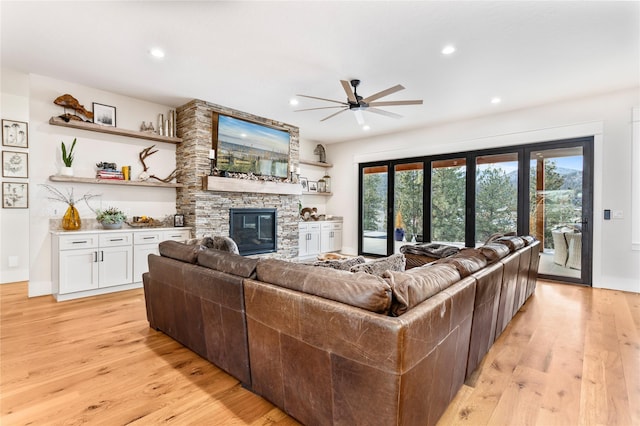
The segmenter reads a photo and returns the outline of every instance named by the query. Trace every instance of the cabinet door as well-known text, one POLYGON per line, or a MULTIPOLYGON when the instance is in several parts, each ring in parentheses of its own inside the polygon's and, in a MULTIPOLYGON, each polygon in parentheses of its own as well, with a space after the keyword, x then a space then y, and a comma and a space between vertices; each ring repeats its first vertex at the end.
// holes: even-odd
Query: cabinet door
POLYGON ((133 282, 142 282, 142 273, 148 272, 148 254, 154 254, 159 255, 158 244, 144 244, 140 245, 136 245, 134 249, 134 261, 133 282))
POLYGON ((323 226, 323 228, 321 232, 321 237, 320 239, 321 245, 320 249, 322 253, 333 251, 333 241, 331 228, 327 229, 323 226))
POLYGON ((133 247, 129 245, 127 246, 121 246, 100 248, 98 253, 99 259, 99 288, 133 283, 133 247))
POLYGON ((341 251, 342 247, 342 229, 335 229, 331 232, 333 233, 332 244, 332 251, 341 251))
POLYGON ((98 253, 97 249, 79 249, 77 250, 64 250, 59 252, 59 293, 63 294, 94 289, 98 288, 98 253))
POLYGON ((317 229, 313 229, 309 231, 308 236, 309 234, 309 238, 307 241, 307 255, 316 255, 320 253, 320 231, 319 226, 317 229))
POLYGON ((306 256, 308 253, 307 247, 308 243, 307 239, 308 237, 308 233, 305 228, 304 230, 300 230, 299 233, 299 251, 298 256, 301 257, 306 256))

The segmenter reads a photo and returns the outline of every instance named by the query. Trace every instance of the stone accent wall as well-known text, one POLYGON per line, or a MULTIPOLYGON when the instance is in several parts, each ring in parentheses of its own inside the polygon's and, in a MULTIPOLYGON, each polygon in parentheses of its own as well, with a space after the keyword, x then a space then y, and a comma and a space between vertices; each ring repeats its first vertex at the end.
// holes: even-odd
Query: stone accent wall
POLYGON ((229 208, 276 208, 278 213, 277 237, 278 252, 256 256, 289 259, 298 256, 298 232, 299 212, 298 208, 299 196, 270 194, 206 191, 202 190, 202 177, 208 175, 210 171, 209 151, 212 146, 212 113, 215 112, 287 130, 290 135, 290 163, 297 167, 299 163, 299 128, 290 125, 199 100, 193 100, 177 109, 177 134, 184 141, 176 147, 176 166, 178 170, 178 181, 186 186, 177 189, 176 209, 178 213, 184 214, 186 226, 193 227, 195 236, 216 235, 229 236, 229 208))

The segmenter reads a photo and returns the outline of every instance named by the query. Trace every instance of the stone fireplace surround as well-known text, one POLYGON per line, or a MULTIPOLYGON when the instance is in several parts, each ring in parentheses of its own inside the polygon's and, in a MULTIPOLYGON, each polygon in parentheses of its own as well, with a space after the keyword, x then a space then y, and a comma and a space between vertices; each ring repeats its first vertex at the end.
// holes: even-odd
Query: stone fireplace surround
MULTIPOLYGON (((299 128, 290 125, 200 100, 193 100, 177 108, 177 134, 184 141, 176 146, 176 165, 178 173, 178 181, 185 186, 177 189, 176 206, 177 213, 185 215, 185 226, 193 227, 195 237, 210 236, 229 236, 230 208, 277 208, 277 252, 258 256, 286 259, 298 257, 298 231, 299 213, 298 208, 299 194, 285 194, 207 190, 203 189, 203 177, 208 176, 210 171, 209 151, 212 146, 212 113, 215 112, 279 128, 288 131, 290 135, 290 145, 289 162, 296 168, 299 164, 299 128)), ((246 181, 247 189, 251 190, 252 182, 246 181)), ((245 183, 234 182, 235 187, 245 183)))

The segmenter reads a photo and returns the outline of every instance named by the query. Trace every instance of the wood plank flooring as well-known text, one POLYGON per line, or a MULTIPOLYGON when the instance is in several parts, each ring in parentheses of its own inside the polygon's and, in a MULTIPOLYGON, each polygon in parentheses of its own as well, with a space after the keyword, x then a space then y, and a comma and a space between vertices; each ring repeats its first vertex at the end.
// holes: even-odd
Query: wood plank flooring
MULTIPOLYGON (((28 299, 26 283, 0 285, 0 425, 94 425, 154 425, 158 424, 193 425, 294 425, 298 423, 266 401, 240 386, 236 380, 166 336, 147 327, 142 289, 84 299, 58 303, 50 296, 28 299)), ((640 425, 640 295, 544 282, 539 282, 536 295, 528 301, 491 349, 477 370, 459 392, 438 425, 640 425)))

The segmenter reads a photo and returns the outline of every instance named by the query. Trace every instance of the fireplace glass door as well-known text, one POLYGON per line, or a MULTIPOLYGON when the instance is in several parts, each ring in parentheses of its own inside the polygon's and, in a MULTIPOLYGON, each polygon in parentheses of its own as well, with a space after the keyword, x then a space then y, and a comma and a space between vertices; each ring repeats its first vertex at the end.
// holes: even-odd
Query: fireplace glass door
POLYGON ((230 236, 236 243, 241 255, 247 255, 276 252, 277 250, 277 236, 276 232, 277 214, 276 209, 230 209, 230 236))

